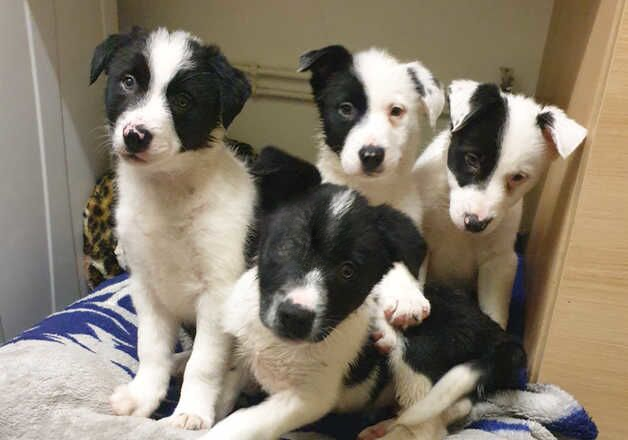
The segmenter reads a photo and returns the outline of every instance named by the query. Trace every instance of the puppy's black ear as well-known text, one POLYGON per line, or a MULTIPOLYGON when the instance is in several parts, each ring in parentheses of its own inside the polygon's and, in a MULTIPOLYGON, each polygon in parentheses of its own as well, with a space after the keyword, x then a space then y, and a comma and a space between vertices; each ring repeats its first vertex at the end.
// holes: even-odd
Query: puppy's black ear
POLYGON ((414 223, 408 216, 386 205, 381 205, 374 208, 377 211, 376 216, 377 225, 384 242, 385 249, 392 260, 391 263, 398 262, 402 262, 411 272, 417 278, 418 274, 421 265, 427 253, 427 246, 422 236, 419 232, 414 223))
POLYGON ((95 48, 91 62, 90 71, 90 85, 95 82, 103 71, 107 73, 109 65, 113 56, 118 49, 127 44, 134 38, 141 36, 145 32, 139 27, 135 26, 128 34, 113 34, 108 37, 95 48))
POLYGON ((557 151, 562 158, 566 158, 583 142, 587 134, 587 129, 578 124, 577 122, 571 119, 559 108, 552 106, 545 106, 537 117, 537 123, 547 143, 557 151))
POLYGON ((345 68, 352 63, 352 55, 346 48, 340 45, 332 45, 320 49, 308 51, 300 56, 299 61, 298 72, 311 71, 312 75, 311 83, 314 89, 323 85, 332 74, 337 71, 345 68))
POLYGON ((220 82, 221 118, 224 129, 228 127, 240 112, 251 94, 251 87, 249 82, 244 73, 232 66, 216 46, 209 46, 208 49, 216 54, 210 58, 210 62, 220 82))
POLYGON ((320 184, 322 178, 316 167, 310 163, 286 153, 275 147, 269 146, 263 149, 251 168, 251 172, 256 178, 260 193, 260 202, 262 211, 268 213, 282 204, 303 194, 320 184))

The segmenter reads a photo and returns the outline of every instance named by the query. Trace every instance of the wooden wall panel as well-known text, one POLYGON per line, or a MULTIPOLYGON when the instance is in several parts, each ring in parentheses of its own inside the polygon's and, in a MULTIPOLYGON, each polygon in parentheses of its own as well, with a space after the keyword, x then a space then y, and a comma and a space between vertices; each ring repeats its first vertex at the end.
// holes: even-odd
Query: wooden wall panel
POLYGON ((590 0, 584 1, 556 0, 553 12, 537 89, 537 97, 540 101, 554 104, 566 110, 568 114, 590 130, 586 144, 567 161, 559 160, 554 162, 544 182, 527 201, 532 206, 537 205, 526 255, 527 272, 526 343, 530 359, 530 367, 533 379, 538 376, 548 331, 551 320, 580 187, 594 132, 621 13, 624 4, 624 0, 590 0))
MULTIPOLYGON (((600 429, 600 439, 628 439, 628 424, 624 421, 628 410, 628 13, 623 2, 602 2, 597 9, 596 22, 605 14, 608 21, 606 31, 611 38, 600 49, 607 50, 610 58, 598 66, 599 80, 588 84, 589 88, 599 94, 589 103, 591 132, 575 178, 575 191, 561 240, 564 257, 560 253, 551 276, 555 287, 546 288, 542 293, 551 295, 544 325, 546 330, 536 351, 539 381, 558 384, 576 396, 592 414, 600 429)), ((582 64, 578 77, 595 70, 596 66, 582 64)), ((587 106, 584 100, 582 106, 574 107, 575 112, 587 106)), ((579 87, 577 78, 574 84, 575 92, 579 87)), ((543 247, 537 244, 536 252, 543 247)), ((574 106, 572 94, 570 106, 574 106)))

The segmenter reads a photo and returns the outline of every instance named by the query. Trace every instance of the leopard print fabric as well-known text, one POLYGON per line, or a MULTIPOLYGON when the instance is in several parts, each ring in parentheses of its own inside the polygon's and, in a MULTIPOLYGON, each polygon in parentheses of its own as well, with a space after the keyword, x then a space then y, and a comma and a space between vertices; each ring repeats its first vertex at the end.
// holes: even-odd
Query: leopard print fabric
POLYGON ((100 283, 122 273, 124 270, 120 265, 116 256, 117 239, 115 235, 115 223, 114 210, 116 202, 115 172, 111 169, 100 178, 94 188, 92 193, 87 202, 83 215, 83 236, 84 270, 87 283, 90 289, 94 289, 100 283))

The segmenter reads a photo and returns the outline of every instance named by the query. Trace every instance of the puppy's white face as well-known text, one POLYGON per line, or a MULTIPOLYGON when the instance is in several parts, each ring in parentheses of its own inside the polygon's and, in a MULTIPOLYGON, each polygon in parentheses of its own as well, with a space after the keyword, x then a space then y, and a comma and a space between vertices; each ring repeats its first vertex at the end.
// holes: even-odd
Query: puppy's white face
POLYGON ((124 83, 131 77, 123 77, 120 86, 125 93, 137 93, 138 81, 147 81, 147 89, 138 100, 123 111, 118 117, 112 127, 112 145, 114 152, 123 158, 138 163, 147 163, 162 160, 177 154, 182 148, 181 142, 177 134, 173 117, 173 113, 167 94, 168 85, 177 74, 193 68, 192 53, 189 43, 191 37, 186 33, 178 31, 170 34, 163 29, 150 34, 143 54, 147 62, 149 78, 135 78, 136 85, 130 88, 124 83), (139 127, 143 127, 153 137, 147 150, 130 153, 125 142, 131 132, 137 131, 139 127))
POLYGON ((587 131, 565 116, 563 112, 554 107, 542 107, 529 98, 502 93, 494 84, 480 84, 470 81, 455 81, 450 88, 450 99, 452 122, 452 130, 447 162, 450 191, 450 218, 459 229, 474 233, 489 233, 496 228, 512 206, 518 202, 534 186, 558 152, 564 156, 570 154, 584 139, 587 131))
POLYGON ((395 173, 401 159, 405 154, 407 149, 415 148, 419 131, 419 96, 408 72, 408 67, 381 52, 371 50, 355 55, 354 60, 354 70, 363 85, 367 100, 366 110, 349 132, 340 154, 341 163, 345 173, 354 176, 385 176, 391 173, 395 173), (383 160, 372 169, 365 165, 365 150, 370 147, 383 149, 383 160))
POLYGON ((105 103, 113 150, 124 162, 135 165, 145 165, 163 162, 181 152, 210 147, 212 138, 231 122, 243 106, 250 93, 250 88, 242 73, 231 67, 216 46, 205 46, 196 38, 183 31, 170 32, 162 28, 148 34, 136 28, 128 34, 117 34, 109 37, 95 49, 92 61, 91 79, 93 83, 103 71, 108 75, 105 103))
POLYGON ((339 45, 305 53, 301 58, 300 70, 312 70, 311 83, 323 126, 326 146, 338 154, 343 171, 348 175, 370 179, 395 175, 401 163, 415 160, 413 155, 409 157, 408 152, 417 148, 418 142, 420 109, 427 110, 431 123, 435 122, 444 104, 444 95, 439 84, 419 62, 403 64, 381 50, 373 49, 353 55, 339 45))

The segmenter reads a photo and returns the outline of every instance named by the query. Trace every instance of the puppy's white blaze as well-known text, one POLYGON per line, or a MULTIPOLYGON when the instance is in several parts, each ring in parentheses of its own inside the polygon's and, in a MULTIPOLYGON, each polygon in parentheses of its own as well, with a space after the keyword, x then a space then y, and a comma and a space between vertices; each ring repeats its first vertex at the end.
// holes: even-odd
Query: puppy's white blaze
POLYGON ((430 419, 439 415, 466 395, 474 390, 482 373, 466 363, 455 367, 448 371, 434 386, 424 398, 403 412, 398 419, 395 424, 409 427, 418 425, 430 419))
POLYGON ((334 217, 338 218, 342 217, 345 213, 349 211, 355 199, 355 193, 352 189, 348 189, 340 193, 334 195, 331 202, 330 207, 331 212, 334 217))
POLYGON ((191 58, 192 53, 189 42, 192 37, 189 33, 182 31, 177 31, 170 33, 164 28, 160 28, 150 35, 147 45, 147 57, 149 63, 151 78, 151 89, 161 92, 178 72, 184 70, 194 67, 191 58))
POLYGON ((300 306, 305 309, 313 311, 315 310, 318 300, 319 293, 317 289, 316 289, 311 286, 301 286, 303 287, 298 287, 292 290, 288 293, 287 298, 293 303, 300 306))
POLYGON ((293 288, 287 293, 286 298, 293 302, 293 303, 313 312, 319 311, 324 300, 321 290, 322 282, 322 274, 318 269, 314 269, 305 276, 303 280, 303 284, 293 288))

